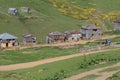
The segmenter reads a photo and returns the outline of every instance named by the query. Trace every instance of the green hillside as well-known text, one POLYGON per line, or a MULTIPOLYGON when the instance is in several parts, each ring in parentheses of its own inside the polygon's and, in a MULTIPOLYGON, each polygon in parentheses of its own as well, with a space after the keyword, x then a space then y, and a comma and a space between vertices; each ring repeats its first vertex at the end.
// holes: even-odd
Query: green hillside
MULTIPOLYGON (((37 35, 38 40, 39 44, 41 42, 45 42, 45 37, 49 32, 54 31, 63 31, 76 29, 79 30, 81 25, 84 25, 90 23, 89 20, 84 20, 76 19, 72 17, 64 15, 58 11, 58 9, 53 6, 52 3, 48 2, 51 0, 0 0, 0 34, 4 32, 7 32, 15 35, 19 37, 20 40, 22 40, 22 34, 27 33, 32 33, 36 35, 37 35), (11 7, 14 7, 19 9, 21 7, 30 7, 31 9, 31 13, 29 14, 25 14, 19 13, 19 16, 14 16, 7 14, 7 9, 11 7)), ((104 12, 119 11, 120 0, 68 0, 69 2, 74 1, 76 1, 77 4, 75 5, 80 5, 86 7, 90 7, 92 6, 88 4, 89 2, 94 3, 97 5, 93 8, 97 8, 96 9, 104 12)), ((57 0, 59 1, 61 0, 57 0)))

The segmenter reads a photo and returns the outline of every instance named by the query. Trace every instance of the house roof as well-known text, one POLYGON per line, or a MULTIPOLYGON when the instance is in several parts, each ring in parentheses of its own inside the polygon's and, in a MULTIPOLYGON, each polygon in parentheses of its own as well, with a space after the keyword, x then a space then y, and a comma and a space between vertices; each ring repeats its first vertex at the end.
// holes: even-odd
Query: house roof
POLYGON ((100 27, 98 27, 92 24, 90 24, 86 26, 83 26, 80 28, 85 29, 100 29, 100 27))
POLYGON ((52 35, 63 35, 61 32, 55 31, 56 32, 52 32, 48 34, 49 36, 52 35))
POLYGON ((30 34, 24 34, 23 37, 25 38, 32 37, 36 37, 34 35, 30 34))
POLYGON ((16 10, 16 8, 9 8, 9 10, 16 10))
POLYGON ((21 7, 21 9, 31 9, 28 7, 21 7))
POLYGON ((74 31, 67 31, 64 33, 69 34, 80 34, 80 32, 78 31, 72 30, 74 31))
POLYGON ((0 39, 17 39, 17 37, 7 33, 2 33, 4 34, 0 34, 0 39))

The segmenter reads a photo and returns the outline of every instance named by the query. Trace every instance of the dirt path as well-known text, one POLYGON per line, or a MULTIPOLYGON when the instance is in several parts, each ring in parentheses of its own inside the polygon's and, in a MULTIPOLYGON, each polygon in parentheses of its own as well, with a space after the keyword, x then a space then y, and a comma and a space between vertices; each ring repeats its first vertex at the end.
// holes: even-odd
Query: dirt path
MULTIPOLYGON (((93 42, 98 39, 93 39, 91 40, 82 40, 75 42, 68 42, 60 43, 52 44, 48 44, 38 45, 41 46, 59 46, 72 45, 82 44, 86 44, 88 42, 93 42)), ((103 36, 101 39, 114 38, 120 36, 120 35, 110 35, 112 36, 105 35, 107 36, 103 36)))
MULTIPOLYGON (((115 66, 120 66, 120 63, 116 63, 118 64, 113 64, 115 65, 105 67, 92 70, 78 74, 79 75, 74 75, 68 78, 64 79, 65 80, 77 80, 82 78, 88 75, 94 74, 98 74, 98 72, 108 68, 117 67, 115 66)), ((101 74, 103 75, 95 79, 96 80, 104 80, 111 76, 113 76, 111 75, 117 72, 118 71, 112 71, 114 72, 109 72, 105 74, 101 74)))
POLYGON ((30 62, 24 63, 14 64, 10 65, 6 65, 0 66, 0 71, 7 71, 20 69, 29 68, 33 67, 44 64, 58 61, 67 59, 75 57, 84 55, 93 54, 99 52, 109 51, 110 49, 106 50, 103 50, 97 51, 86 53, 82 54, 84 53, 79 53, 66 56, 57 57, 53 58, 46 59, 38 61, 30 62))
POLYGON ((99 77, 94 80, 105 80, 110 77, 114 74, 120 71, 120 70, 115 71, 109 72, 101 73, 103 74, 99 77))
MULTIPOLYGON (((93 42, 98 39, 93 39, 91 40, 82 40, 75 42, 65 42, 61 43, 47 44, 42 44, 34 45, 38 47, 52 46, 62 46, 73 45, 82 44, 86 44, 88 42, 93 42)), ((20 49, 31 48, 33 46, 20 46, 15 48, 13 47, 14 48, 4 49, 7 50, 13 50, 20 49)), ((120 36, 120 35, 110 35, 112 36, 108 35, 110 36, 107 35, 105 37, 104 35, 101 39, 114 38, 120 36)))

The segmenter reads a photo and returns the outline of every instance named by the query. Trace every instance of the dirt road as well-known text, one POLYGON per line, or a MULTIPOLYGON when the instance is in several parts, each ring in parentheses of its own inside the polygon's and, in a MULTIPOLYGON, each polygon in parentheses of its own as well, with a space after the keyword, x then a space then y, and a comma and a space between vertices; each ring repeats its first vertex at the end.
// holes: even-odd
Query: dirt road
MULTIPOLYGON (((82 44, 86 44, 88 42, 93 42, 98 39, 93 39, 91 40, 82 40, 75 42, 65 42, 61 43, 47 44, 42 44, 34 45, 38 47, 52 46, 62 46, 73 45, 82 44)), ((20 49, 31 48, 33 46, 18 46, 20 47, 15 47, 7 49, 4 50, 13 50, 20 49)), ((113 35, 109 36, 111 35, 105 35, 107 36, 102 36, 101 39, 114 38, 120 36, 120 35, 113 35)))
MULTIPOLYGON (((105 69, 114 67, 119 66, 120 66, 120 63, 119 63, 109 66, 96 69, 85 72, 81 73, 77 75, 74 75, 68 78, 64 79, 65 80, 77 80, 82 78, 88 75, 95 74, 99 74, 99 70, 100 71, 104 70, 105 69)), ((108 77, 113 76, 111 75, 115 73, 119 71, 111 71, 113 72, 102 73, 102 76, 100 73, 101 76, 95 79, 96 80, 106 80, 108 77)))
POLYGON ((120 70, 116 70, 116 71, 109 72, 105 72, 99 75, 102 75, 94 80, 105 80, 110 77, 114 74, 120 71, 120 70))
POLYGON ((85 55, 92 54, 99 52, 102 52, 107 51, 110 49, 106 50, 103 50, 97 51, 86 53, 78 53, 66 56, 57 57, 53 58, 46 59, 38 61, 31 62, 25 63, 14 64, 10 65, 6 65, 0 66, 0 71, 7 71, 20 69, 29 68, 33 67, 44 64, 58 61, 67 59, 80 56, 87 54, 85 55))

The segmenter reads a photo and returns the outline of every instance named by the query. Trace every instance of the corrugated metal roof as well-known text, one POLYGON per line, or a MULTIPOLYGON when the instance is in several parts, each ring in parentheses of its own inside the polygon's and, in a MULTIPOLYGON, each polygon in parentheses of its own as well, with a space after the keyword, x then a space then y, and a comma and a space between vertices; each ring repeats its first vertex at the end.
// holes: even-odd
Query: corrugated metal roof
POLYGON ((17 39, 17 37, 7 33, 2 33, 4 34, 0 34, 0 39, 17 39))

